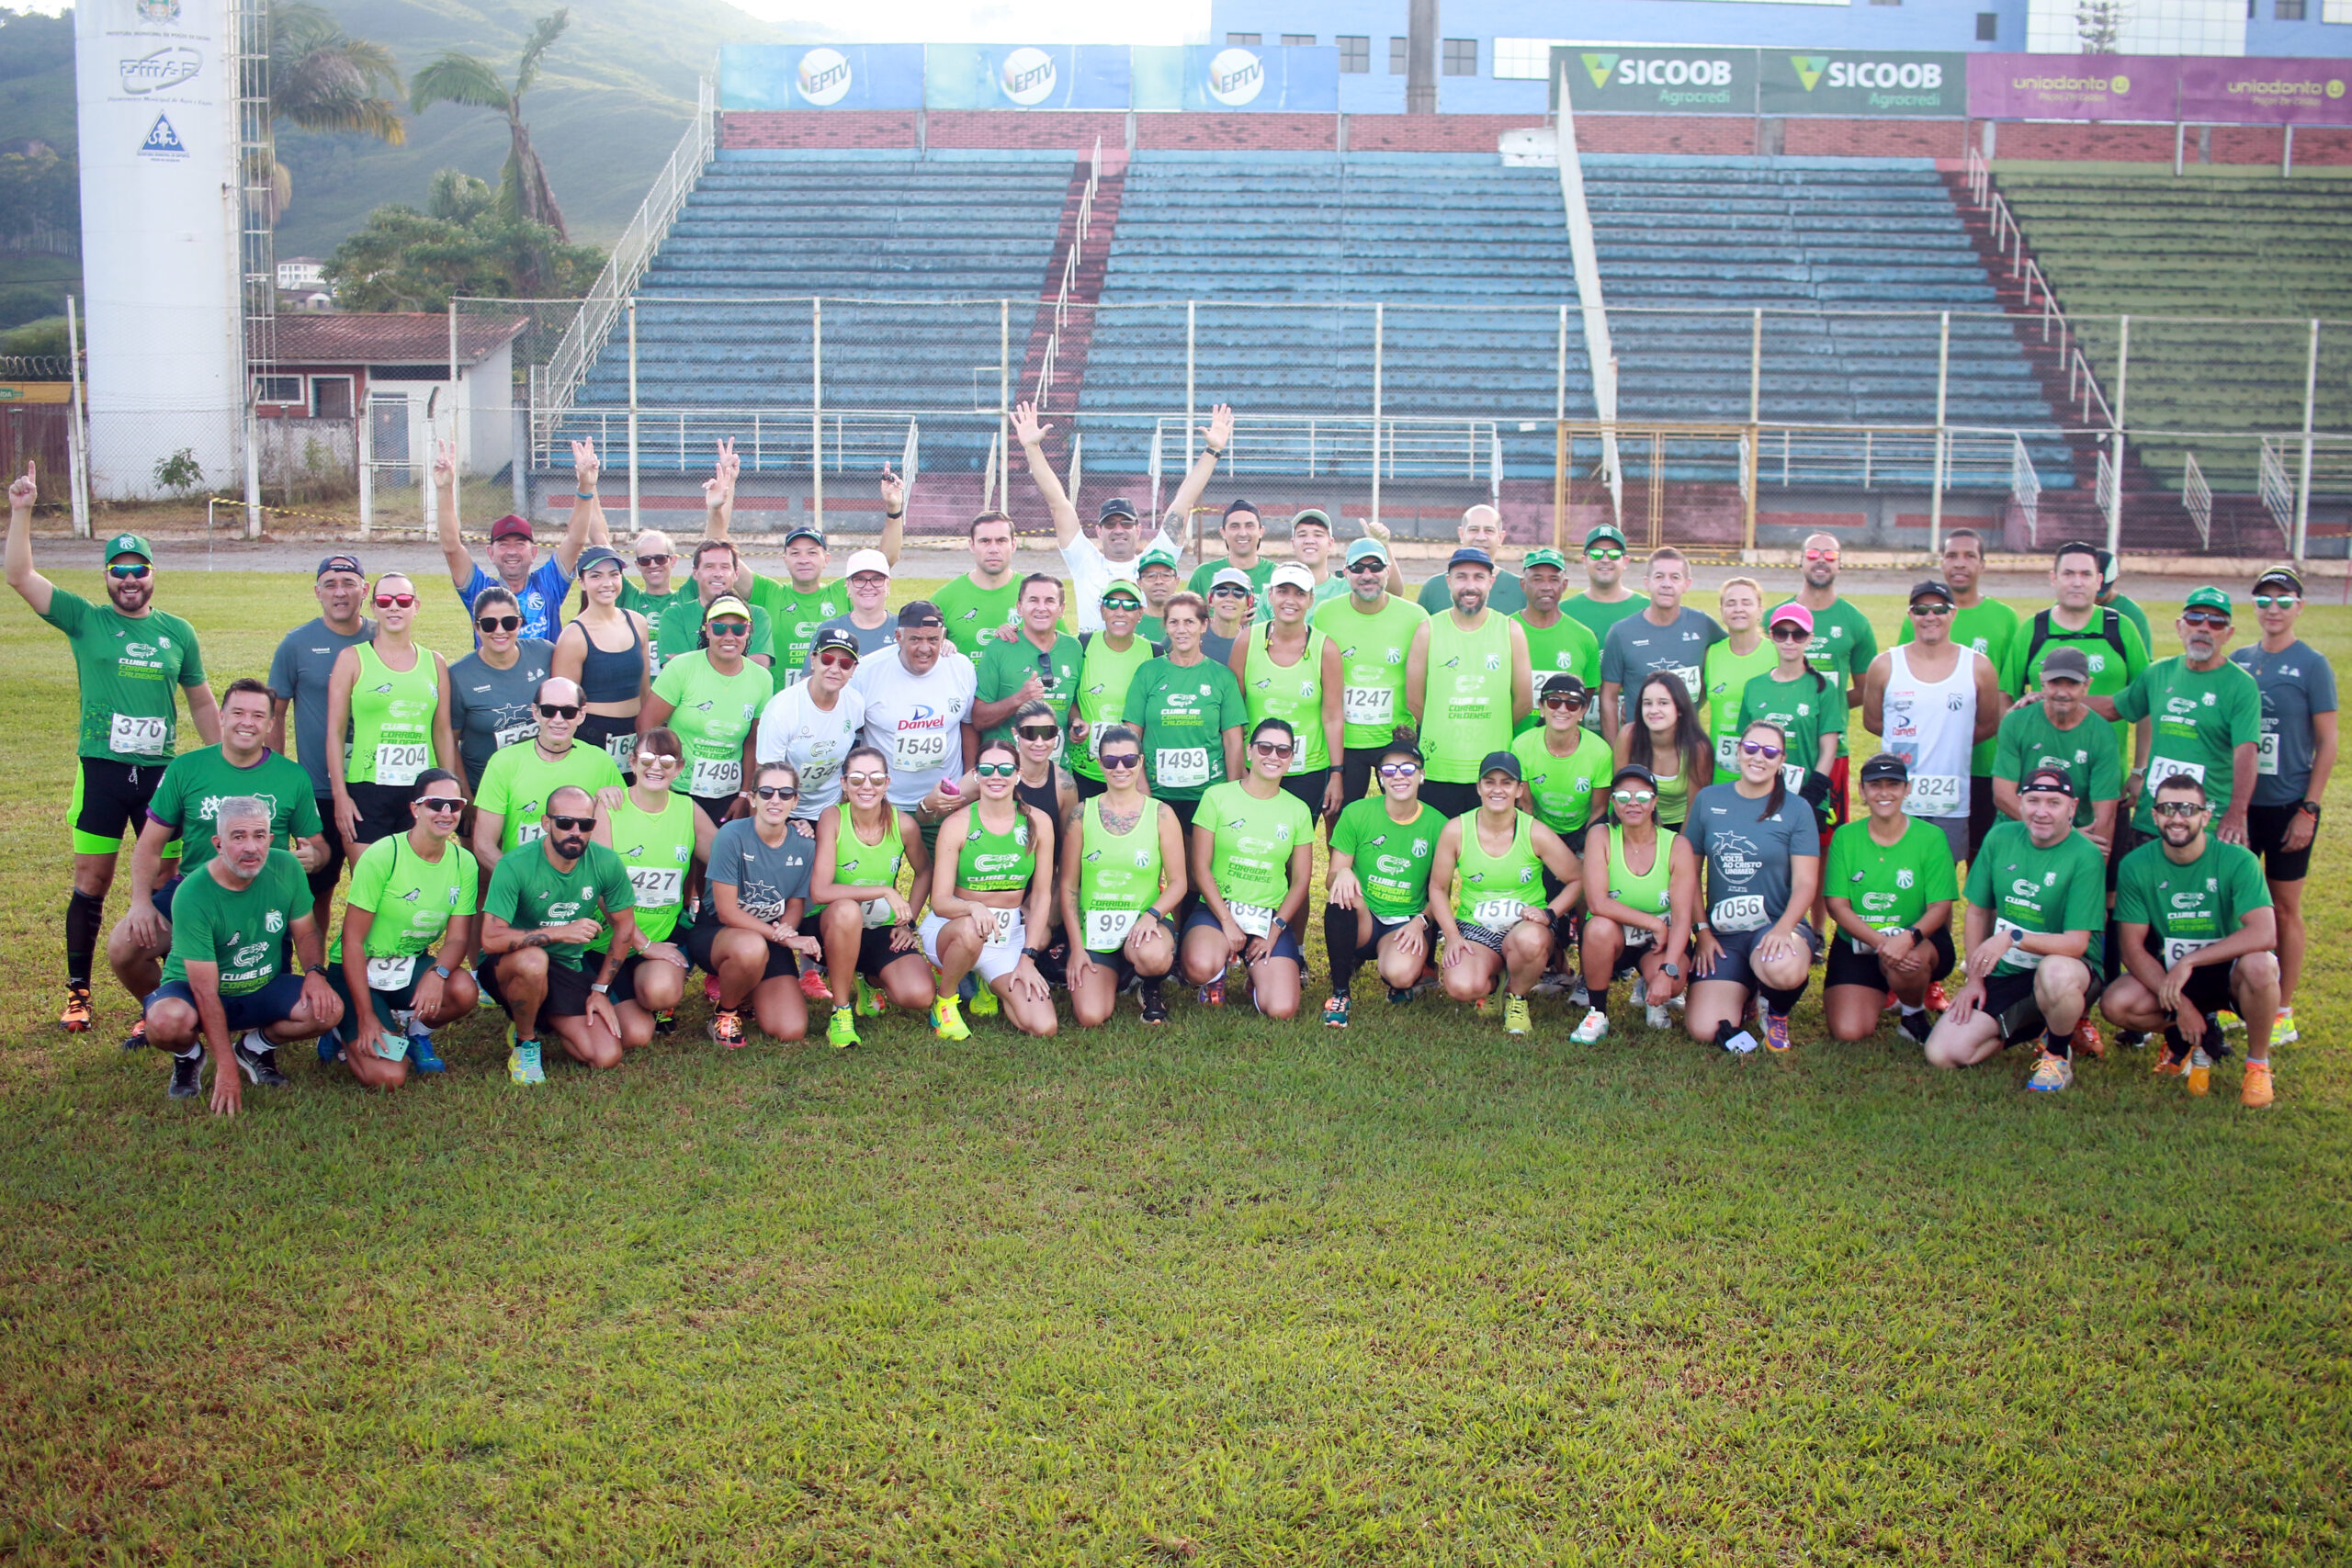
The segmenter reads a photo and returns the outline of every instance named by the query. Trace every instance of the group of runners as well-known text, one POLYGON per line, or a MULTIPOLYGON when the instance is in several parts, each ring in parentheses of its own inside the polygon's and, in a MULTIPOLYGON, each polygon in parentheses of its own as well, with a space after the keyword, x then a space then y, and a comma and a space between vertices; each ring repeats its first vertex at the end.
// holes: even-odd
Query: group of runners
POLYGON ((508 1014, 510 1077, 540 1083, 546 1045, 602 1069, 670 1028, 697 969, 720 1045, 823 1032, 839 1048, 886 1007, 921 1013, 942 1039, 968 1038, 966 1008, 1039 1036, 1057 1029, 1057 987, 1081 1028, 1103 1025, 1132 989, 1145 1023, 1165 1022, 1171 981, 1220 1007, 1232 982, 1269 1018, 1296 1017, 1310 976, 1301 936, 1320 908, 1328 964, 1327 1025, 1349 1027, 1367 964, 1399 1008, 1433 990, 1530 1032, 1532 997, 1567 998, 1579 1043, 1618 1029, 1620 982, 1649 1024, 1735 1052, 1790 1050, 1790 1013, 1823 959, 1827 1032, 1861 1040, 1892 1010, 1931 1063, 1960 1067, 2030 1044, 2029 1089, 2067 1088, 2076 1052, 2105 1050, 2093 1009, 2201 1094, 2231 1026, 2245 1029, 2245 1103, 2270 1102, 2269 1046, 2290 1040, 2304 947, 2301 896, 2336 745, 2333 672, 2296 631, 2302 581, 2276 567, 2251 584, 2259 640, 2230 655, 2239 602, 2218 586, 2191 592, 2165 659, 2104 550, 2071 542, 2053 552, 2049 607, 2022 612, 1982 593, 1983 540, 1956 529, 1890 648, 1839 592, 1836 538, 1809 537, 1793 595, 1735 576, 1712 616, 1688 604, 1690 565, 1672 548, 1635 562, 1615 527, 1500 565, 1500 517, 1473 507, 1447 567, 1410 598, 1382 529, 1342 545, 1320 511, 1291 516, 1292 557, 1269 558, 1256 506, 1225 507, 1222 551, 1182 579, 1175 531, 1213 481, 1232 428, 1221 408, 1152 538, 1130 502, 1104 502, 1091 538, 1041 451, 1048 428, 1024 405, 1012 423, 1061 547, 1066 577, 1014 571, 1012 519, 987 512, 969 525, 972 567, 932 596, 888 609, 907 492, 886 469, 880 547, 854 551, 838 581, 820 529, 792 528, 776 575, 754 571, 732 541, 734 455, 721 445, 691 555, 651 530, 613 549, 591 446, 576 446, 570 525, 547 556, 519 516, 492 525, 486 570, 457 534, 454 465, 437 456, 442 547, 473 647, 454 660, 428 648, 426 586, 336 552, 317 566, 318 617, 287 634, 267 673, 211 691, 193 629, 154 606, 155 552, 135 534, 107 542, 103 604, 53 585, 31 563, 29 475, 11 486, 6 580, 73 647, 82 694, 63 1027, 88 1030, 98 949, 143 1014, 126 1041, 172 1056, 171 1090, 235 1111, 244 1084, 281 1083, 277 1049, 305 1039, 377 1088, 442 1069, 434 1031, 487 1004, 508 1014), (130 909, 108 931, 101 917, 126 835, 132 835, 130 909), (177 691, 203 745, 179 751, 177 691))

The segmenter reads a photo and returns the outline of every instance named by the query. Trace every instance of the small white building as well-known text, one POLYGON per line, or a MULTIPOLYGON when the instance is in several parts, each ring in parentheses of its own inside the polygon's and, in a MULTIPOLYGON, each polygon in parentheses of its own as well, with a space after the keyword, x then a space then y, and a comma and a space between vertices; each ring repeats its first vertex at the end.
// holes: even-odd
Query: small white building
POLYGON ((281 290, 290 292, 304 292, 323 287, 323 262, 314 257, 296 257, 277 262, 277 287, 281 290))
POLYGON ((355 422, 365 414, 373 460, 379 468, 405 461, 418 471, 411 476, 383 475, 390 483, 412 482, 429 468, 432 433, 456 434, 461 472, 492 475, 517 457, 512 344, 528 322, 525 316, 458 316, 453 356, 450 316, 425 312, 306 313, 277 316, 269 362, 256 369, 253 391, 261 419, 355 422))

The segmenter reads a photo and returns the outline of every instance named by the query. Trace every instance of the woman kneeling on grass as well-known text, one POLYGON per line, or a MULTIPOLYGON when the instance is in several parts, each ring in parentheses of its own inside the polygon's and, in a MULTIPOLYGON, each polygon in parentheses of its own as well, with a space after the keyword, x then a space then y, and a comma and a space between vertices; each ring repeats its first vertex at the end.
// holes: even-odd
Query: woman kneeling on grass
POLYGON ((982 743, 974 771, 979 799, 949 816, 940 829, 933 875, 932 915, 922 923, 922 946, 939 971, 938 996, 930 1011, 934 1032, 943 1040, 968 1040, 970 1031, 959 1015, 956 995, 966 973, 974 972, 1001 1000, 1004 1013, 1026 1034, 1044 1037, 1057 1032, 1057 1021, 1049 988, 1035 965, 1041 951, 1031 945, 1031 932, 1041 937, 1049 929, 1054 875, 1054 826, 1045 814, 1016 797, 1021 765, 1014 744, 1001 738, 982 743))
POLYGON ((1290 1020, 1298 1012, 1304 956, 1294 930, 1310 891, 1315 818, 1308 807, 1283 786, 1296 743, 1289 723, 1269 716, 1256 725, 1246 750, 1247 774, 1204 790, 1193 816, 1190 869, 1200 900, 1183 927, 1182 953, 1185 976, 1199 987, 1203 1005, 1223 1006, 1227 968, 1238 958, 1245 966, 1253 1001, 1262 1015, 1290 1020))
POLYGON ((1638 973, 1635 1003, 1646 1005, 1649 1027, 1662 1030, 1671 1023, 1667 1003, 1688 984, 1689 946, 1699 891, 1698 863, 1685 837, 1657 825, 1656 780, 1648 768, 1628 762, 1617 768, 1609 798, 1613 818, 1595 822, 1587 833, 1584 862, 1589 913, 1584 922, 1580 955, 1590 1010, 1570 1036, 1576 1043, 1596 1043, 1609 1032, 1609 992, 1615 977, 1638 973))
MULTIPOLYGON (((636 897, 633 950, 616 971, 610 990, 624 1047, 639 1048, 673 1027, 672 1014, 682 997, 690 960, 676 940, 684 886, 695 864, 709 861, 716 830, 707 816, 672 789, 684 766, 684 745, 673 730, 659 727, 636 737, 633 750, 623 759, 634 782, 624 790, 609 788, 600 794, 601 813, 591 840, 616 850, 628 874, 636 897)), ((590 951, 600 954, 610 947, 610 926, 590 951)))
POLYGON ((1685 1025, 1692 1038, 1744 1055, 1758 1043, 1743 1026, 1753 996, 1765 1002, 1765 1046, 1775 1053, 1789 1050, 1788 1015, 1805 987, 1821 942, 1804 918, 1819 883, 1819 832, 1814 807, 1788 788, 1782 768, 1787 741, 1778 726, 1759 721, 1745 727, 1737 747, 1738 781, 1704 789, 1691 803, 1684 832, 1693 851, 1706 861, 1706 902, 1696 921, 1697 948, 1685 1025))
POLYGON ((1552 949, 1554 923, 1575 908, 1581 895, 1582 867, 1558 835, 1517 807, 1522 773, 1516 754, 1499 750, 1485 757, 1477 784, 1480 807, 1445 825, 1430 866, 1431 907, 1446 941, 1440 977, 1447 994, 1455 1000, 1474 1002, 1483 1010, 1498 980, 1508 983, 1504 1013, 1506 1032, 1523 1036, 1532 1027, 1526 995, 1541 976, 1552 949), (1544 870, 1559 881, 1559 890, 1547 903, 1543 897, 1544 870))
POLYGON ((321 1038, 322 1060, 338 1052, 363 1086, 393 1090, 403 1084, 412 1062, 419 1071, 440 1073, 445 1066, 434 1050, 431 1030, 470 1015, 477 1002, 477 988, 466 965, 476 921, 479 886, 477 862, 456 840, 465 799, 453 772, 428 768, 411 785, 411 830, 370 843, 354 867, 340 938, 329 959, 328 981, 345 1003, 342 1023, 321 1038), (354 998, 368 997, 368 1008, 354 1007, 354 998))
POLYGON ((1365 959, 1374 960, 1393 1005, 1411 1001, 1431 949, 1429 886, 1435 845, 1447 822, 1442 814, 1420 800, 1424 758, 1408 731, 1399 730, 1376 757, 1377 795, 1346 803, 1331 829, 1325 931, 1333 993, 1323 1009, 1327 1027, 1349 1027, 1351 979, 1365 959))
POLYGON ((1164 1024, 1169 1017, 1160 987, 1176 955, 1174 911, 1186 896, 1182 832, 1173 811, 1144 793, 1141 742, 1135 729, 1116 724, 1104 727, 1095 753, 1105 788, 1068 813, 1058 895, 1066 929, 1072 934, 1066 978, 1078 1024, 1096 1028, 1113 1017, 1120 992, 1132 981, 1139 981, 1142 1018, 1148 1024, 1164 1024))
POLYGON ((709 1028, 713 1040, 731 1051, 745 1044, 739 1011, 749 1000, 761 1031, 778 1042, 796 1042, 806 1033, 806 1002, 797 982, 799 958, 820 959, 820 942, 798 930, 810 890, 814 845, 789 820, 798 795, 797 774, 787 762, 768 762, 757 766, 751 816, 727 822, 718 829, 710 847, 705 912, 687 940, 695 963, 718 977, 720 997, 709 1028))
POLYGON ((876 987, 891 1005, 912 1011, 929 1009, 933 999, 933 972, 918 941, 918 913, 928 900, 929 859, 912 818, 888 802, 888 760, 875 746, 858 745, 846 753, 842 769, 842 801, 819 815, 810 897, 823 908, 819 920, 832 1009, 827 1039, 838 1050, 858 1045, 854 1017, 879 1013, 876 987), (896 886, 902 864, 912 869, 912 904, 896 886))

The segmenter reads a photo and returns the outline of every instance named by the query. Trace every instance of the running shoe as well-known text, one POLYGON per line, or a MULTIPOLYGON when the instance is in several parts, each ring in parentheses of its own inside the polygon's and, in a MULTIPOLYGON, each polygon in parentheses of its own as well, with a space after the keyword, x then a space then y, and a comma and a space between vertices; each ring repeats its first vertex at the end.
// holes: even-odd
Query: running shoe
POLYGON ((2272 1043, 2277 1044, 2290 1044, 2298 1043, 2300 1038, 2292 1007, 2289 1005, 2279 1008, 2275 1018, 2272 1032, 2272 1043))
POLYGON ((254 1087, 282 1087, 289 1081, 277 1070, 275 1050, 259 1031, 248 1031, 235 1044, 232 1054, 239 1069, 254 1087))
MULTIPOLYGON (((339 1027, 327 1030, 316 1038, 315 1048, 318 1059, 322 1066, 334 1064, 344 1059, 345 1048, 339 1027)), ((130 1041, 125 1041, 125 1049, 130 1048, 130 1041)))
POLYGON ((1001 1008, 998 997, 989 986, 982 984, 977 986, 970 1005, 971 1013, 976 1018, 987 1019, 999 1016, 1001 1008))
POLYGON ((2107 1046, 2097 1027, 2086 1014, 2076 1026, 2071 1038, 2071 1044, 2075 1051, 2087 1054, 2094 1058, 2105 1058, 2107 1046))
POLYGON ((1950 1010, 1951 1002, 1941 980, 1931 982, 1925 998, 1925 1006, 1929 1011, 1939 1013, 1950 1010))
POLYGON ((2209 1093, 2212 1061, 2211 1055, 2200 1046, 2192 1050, 2188 1057, 2186 1077, 2188 1092, 2193 1096, 2202 1097, 2209 1093))
POLYGON ((1505 1032, 1509 1034, 1522 1036, 1530 1032, 1532 1023, 1528 1001, 1525 998, 1508 994, 1505 998, 1503 1011, 1505 1032))
POLYGON ((1666 1031, 1672 1028, 1673 1016, 1670 1006, 1664 1004, 1645 1004, 1645 1021, 1649 1028, 1655 1031, 1666 1031))
POLYGON ((1765 1030, 1763 1043, 1768 1050, 1775 1054, 1786 1054, 1791 1048, 1788 1016, 1773 1013, 1768 1008, 1765 1011, 1765 1030))
POLYGON ((1401 1006, 1411 1002, 1419 995, 1419 987, 1391 987, 1387 988, 1387 999, 1392 1006, 1401 1006))
POLYGON ((827 1031, 828 1041, 835 1050, 845 1050, 862 1044, 855 1027, 854 1010, 837 1007, 832 1010, 827 1031))
POLYGON ((2044 1053, 2041 1055, 2025 1086, 2028 1090, 2035 1092, 2055 1092, 2070 1088, 2074 1080, 2074 1071, 2071 1060, 2044 1053))
POLYGON ((674 1033, 676 1027, 676 1017, 673 1010, 665 1010, 654 1014, 652 1026, 654 1033, 658 1036, 666 1036, 674 1033))
POLYGON ((436 1055, 433 1035, 429 1031, 414 1030, 408 1035, 410 1061, 418 1072, 436 1074, 447 1072, 447 1064, 436 1055))
POLYGON ((956 998, 952 996, 942 996, 935 998, 929 1011, 929 1021, 936 1038, 951 1041, 964 1041, 970 1039, 970 1030, 960 1015, 956 998))
POLYGON ((1607 1033, 1609 1023, 1607 1014, 1596 1010, 1589 1010, 1571 1032, 1571 1043, 1587 1045, 1598 1043, 1607 1033))
POLYGON ((2233 1010, 2219 1010, 2214 1015, 2224 1032, 2243 1031, 2245 1027, 2245 1020, 2233 1010))
POLYGON ((1328 1028, 1345 1030, 1349 1025, 1350 998, 1343 996, 1334 996, 1327 999, 1323 1010, 1323 1021, 1328 1028))
POLYGON ((1165 1025, 1170 1018, 1162 989, 1156 984, 1148 989, 1142 991, 1140 1000, 1142 1021, 1149 1025, 1165 1025))
POLYGON ((1590 1007, 1591 1000, 1589 990, 1580 973, 1574 979, 1568 992, 1567 998, 1571 1006, 1590 1007))
MULTIPOLYGON (((1646 979, 1637 973, 1634 978, 1631 989, 1631 999, 1635 1006, 1647 1006, 1649 1001, 1646 979)), ((1589 1005, 1589 993, 1586 1005, 1589 1005)))
POLYGON ((2268 1062, 2249 1062, 2245 1065, 2240 1101, 2248 1108, 2265 1108, 2273 1104, 2274 1091, 2271 1070, 2268 1062))
POLYGON ((1200 1004, 1205 1007, 1224 1007, 1226 1000, 1226 978, 1221 973, 1217 977, 1209 983, 1198 987, 1197 998, 1200 1004))
POLYGON ((2160 1051, 2156 1054, 2152 1068, 2153 1075, 2161 1077, 2177 1077, 2185 1076, 2188 1070, 2186 1058, 2174 1056, 2168 1048, 2160 1051))
POLYGON ((711 1040, 730 1051, 742 1048, 746 1043, 739 1010, 721 1009, 714 1013, 707 1028, 711 1040))
POLYGON ((67 1000, 59 1020, 62 1028, 68 1033, 85 1032, 92 1027, 94 1021, 91 994, 87 987, 69 984, 67 1000))
POLYGON ((1902 1015, 1898 1020, 1898 1029, 1907 1037, 1923 1047, 1932 1031, 1933 1021, 1929 1013, 1924 1010, 1916 1013, 1902 1015))
POLYGON ((201 1077, 204 1054, 200 1051, 186 1056, 175 1056, 167 1092, 169 1099, 193 1099, 201 1092, 201 1077))
POLYGON ((2118 1032, 2114 1042, 2117 1046, 2133 1050, 2144 1050, 2150 1037, 2146 1032, 2132 1030, 2118 1032))
MULTIPOLYGON (((148 1043, 145 1020, 142 1016, 132 1027, 120 1044, 125 1052, 143 1049, 148 1043)), ((322 1035, 322 1040, 328 1037, 322 1035)))
POLYGON ((1540 978, 1532 988, 1531 995, 1546 999, 1559 999, 1569 995, 1571 988, 1571 980, 1567 976, 1554 972, 1540 978))
POLYGON ((861 974, 856 980, 854 1009, 857 1017, 879 1017, 884 1010, 885 1000, 861 974))
POLYGON ((831 1000, 830 987, 823 973, 813 967, 801 969, 797 978, 797 983, 806 999, 811 1002, 827 1003, 831 1000))
POLYGON ((519 1085, 539 1085, 544 1083, 541 1045, 537 1040, 514 1042, 511 1046, 508 1060, 509 1079, 519 1085))

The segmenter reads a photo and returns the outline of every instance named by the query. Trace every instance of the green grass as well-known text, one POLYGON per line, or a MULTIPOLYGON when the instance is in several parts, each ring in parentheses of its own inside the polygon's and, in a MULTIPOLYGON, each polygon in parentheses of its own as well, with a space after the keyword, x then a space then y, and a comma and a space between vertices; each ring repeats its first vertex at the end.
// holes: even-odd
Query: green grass
MULTIPOLYGON (((1530 1043, 1435 999, 1393 1014, 1372 989, 1346 1034, 1177 1004, 1175 1023, 1023 1042, 992 1024, 953 1049, 894 1016, 854 1055, 764 1043, 725 1055, 688 1027, 602 1077, 561 1069, 536 1094, 507 1085, 487 1022, 458 1032, 449 1079, 373 1099, 306 1061, 233 1124, 164 1099, 161 1061, 115 1052, 130 1005, 101 981, 101 1032, 70 1043, 54 1029, 73 689, 61 642, 11 598, 0 609, 19 746, 0 786, 0 1560, 221 1562, 2343 1562, 2352 1544, 2345 1483, 2347 1235, 2344 790, 2325 829, 2301 1045, 2279 1052, 2279 1105, 2244 1112, 2231 1067, 2201 1102, 2129 1059, 2090 1064, 2067 1096, 2025 1097, 2018 1062, 1938 1076, 1894 1039, 1827 1046, 1809 1000, 1790 1060, 1735 1059, 1645 1032, 1581 1050, 1552 1005, 1530 1043)), ((198 624, 215 678, 262 668, 280 629, 311 612, 299 578, 170 573, 162 601, 198 624)), ((2352 610, 2312 612, 2312 640, 2352 669, 2352 610)), ((1861 601, 1887 632, 1897 604, 1861 601)))

